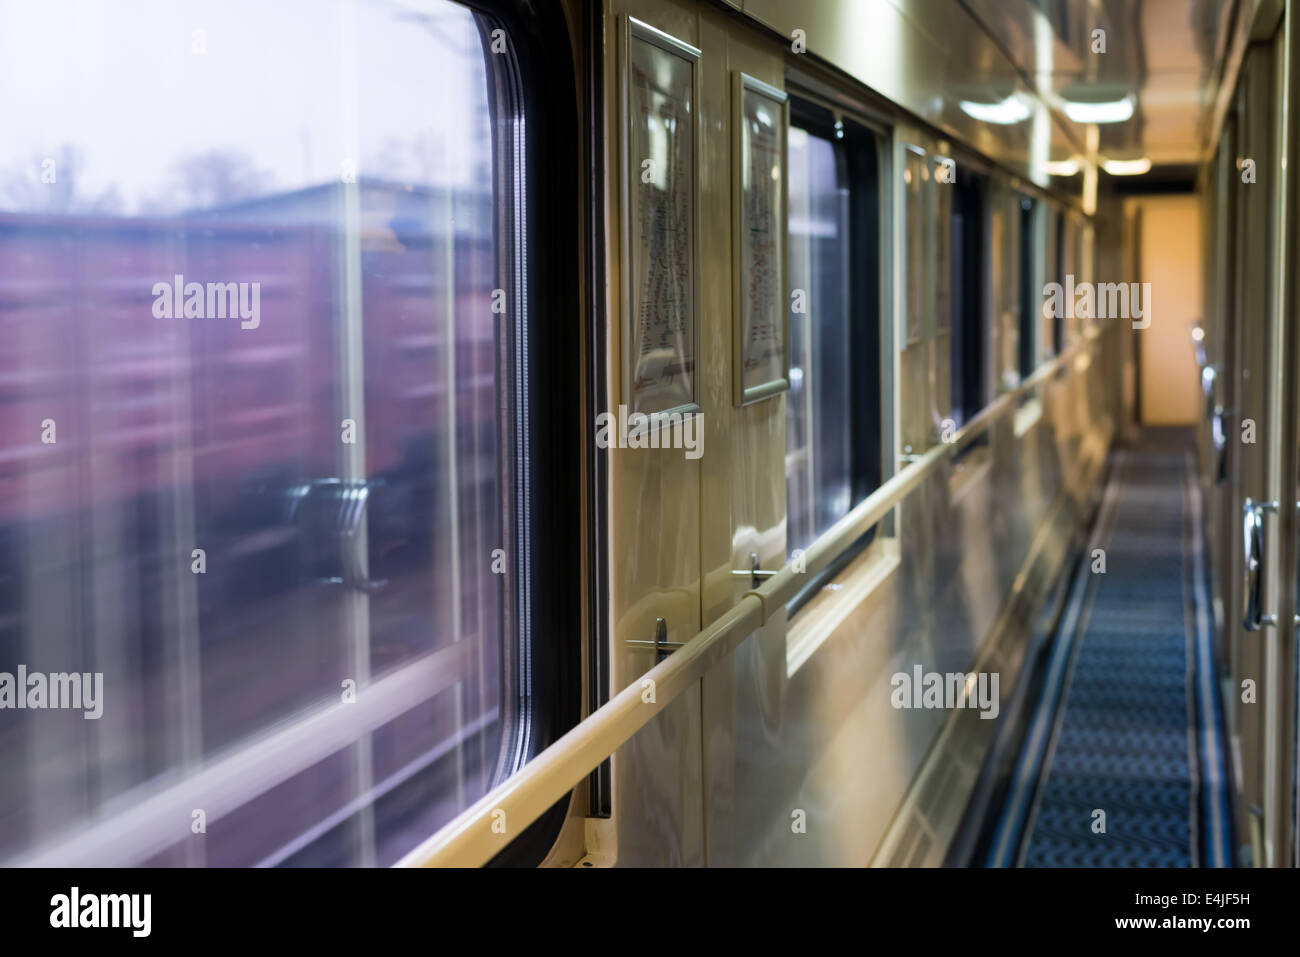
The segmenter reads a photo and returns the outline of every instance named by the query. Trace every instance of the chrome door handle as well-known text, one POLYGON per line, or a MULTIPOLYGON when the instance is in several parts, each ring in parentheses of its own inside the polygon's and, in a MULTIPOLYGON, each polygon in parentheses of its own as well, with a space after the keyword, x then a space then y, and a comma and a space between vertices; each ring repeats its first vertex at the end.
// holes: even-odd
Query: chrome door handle
POLYGON ((1258 503, 1247 497, 1243 504, 1244 614, 1243 628, 1248 631, 1260 631, 1264 625, 1276 625, 1276 616, 1262 614, 1263 584, 1262 564, 1266 547, 1264 524, 1266 511, 1276 512, 1276 503, 1258 503))
POLYGON ((1216 405, 1211 416, 1211 440, 1215 458, 1214 463, 1214 479, 1216 484, 1221 484, 1227 479, 1227 421, 1234 415, 1234 411, 1216 405))
POLYGON ((1206 411, 1206 419, 1210 420, 1214 417, 1216 410, 1217 378, 1219 370, 1218 364, 1204 367, 1201 373, 1201 382, 1206 411))

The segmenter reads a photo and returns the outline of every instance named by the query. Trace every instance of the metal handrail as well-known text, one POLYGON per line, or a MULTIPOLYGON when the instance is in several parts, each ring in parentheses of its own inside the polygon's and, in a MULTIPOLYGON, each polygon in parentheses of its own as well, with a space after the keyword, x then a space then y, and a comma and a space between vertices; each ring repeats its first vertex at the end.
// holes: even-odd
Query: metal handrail
POLYGON ((936 466, 1017 407, 1019 399, 1050 379, 1101 333, 1095 326, 1015 388, 1002 394, 944 443, 932 447, 881 485, 805 551, 801 573, 786 565, 759 588, 750 590, 731 608, 673 654, 642 675, 502 783, 403 857, 396 867, 477 866, 486 863, 652 719, 791 599, 803 581, 827 567, 929 477, 936 466))
POLYGON ((751 592, 684 646, 634 681, 494 789, 405 856, 395 866, 477 866, 488 861, 610 755, 761 625, 762 604, 751 592))

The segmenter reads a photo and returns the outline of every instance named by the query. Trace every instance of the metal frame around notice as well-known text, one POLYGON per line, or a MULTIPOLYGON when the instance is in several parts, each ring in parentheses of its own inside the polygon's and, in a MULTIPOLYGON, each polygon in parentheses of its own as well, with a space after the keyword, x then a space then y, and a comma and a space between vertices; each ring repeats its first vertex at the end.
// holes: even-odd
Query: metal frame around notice
POLYGON ((622 378, 620 393, 630 412, 634 411, 632 387, 634 369, 631 352, 631 330, 635 320, 635 298, 632 282, 633 225, 631 219, 633 182, 639 179, 639 165, 634 173, 631 155, 631 93, 632 45, 634 41, 645 43, 665 53, 686 61, 691 67, 691 105, 690 118, 692 126, 691 163, 691 238, 688 260, 691 272, 690 286, 692 298, 690 339, 693 352, 690 376, 691 400, 677 406, 648 412, 651 432, 671 420, 670 416, 701 412, 699 371, 702 340, 699 319, 701 289, 699 273, 700 194, 699 175, 699 111, 700 95, 699 64, 701 50, 632 16, 623 16, 620 34, 619 66, 620 88, 620 157, 621 263, 620 295, 622 310, 621 336, 622 378))
POLYGON ((779 394, 790 387, 790 325, 788 291, 788 245, 789 188, 788 145, 790 118, 789 97, 785 91, 740 71, 734 71, 732 85, 732 164, 733 330, 733 401, 738 406, 745 406, 779 394), (745 228, 744 152, 745 126, 744 98, 748 92, 768 98, 777 107, 781 185, 775 228, 780 244, 777 266, 781 299, 782 351, 782 372, 780 378, 746 388, 744 381, 746 281, 749 275, 749 264, 743 256, 743 239, 745 228))

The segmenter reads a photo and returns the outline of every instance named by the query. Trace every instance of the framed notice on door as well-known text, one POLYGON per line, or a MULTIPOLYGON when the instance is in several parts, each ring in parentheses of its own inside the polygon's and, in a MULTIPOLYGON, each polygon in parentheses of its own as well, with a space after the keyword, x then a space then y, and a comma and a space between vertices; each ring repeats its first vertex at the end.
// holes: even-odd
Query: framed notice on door
POLYGON ((789 387, 789 307, 786 277, 788 101, 785 92, 740 72, 733 74, 733 284, 733 372, 735 404, 744 405, 775 395, 789 387))
POLYGON ((688 413, 698 411, 698 327, 697 220, 698 198, 696 126, 698 49, 630 17, 624 20, 622 165, 623 171, 623 313, 624 395, 629 413, 688 413))

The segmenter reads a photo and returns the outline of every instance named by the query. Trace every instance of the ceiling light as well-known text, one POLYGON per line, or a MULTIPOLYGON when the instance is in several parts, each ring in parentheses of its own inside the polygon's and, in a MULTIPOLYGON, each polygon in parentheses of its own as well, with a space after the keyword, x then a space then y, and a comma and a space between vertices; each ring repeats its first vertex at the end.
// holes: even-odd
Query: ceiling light
POLYGON ((1045 162, 1043 168, 1045 173, 1050 176, 1061 177, 1070 177, 1077 174, 1080 167, 1080 163, 1078 157, 1072 157, 1068 159, 1056 161, 1049 161, 1045 162))
POLYGON ((1030 108, 1019 94, 1013 94, 998 102, 992 103, 984 103, 964 100, 960 102, 960 108, 977 121, 1002 125, 1007 125, 1021 122, 1031 115, 1030 108))
POLYGON ((1139 159, 1127 160, 1105 160, 1102 165, 1104 170, 1112 176, 1141 175, 1147 173, 1151 168, 1151 161, 1147 156, 1139 159))
POLYGON ((1063 108, 1068 118, 1074 122, 1082 124, 1097 124, 1122 122, 1131 118, 1134 111, 1134 99, 1131 94, 1118 100, 1095 102, 1087 102, 1064 100, 1063 108))

